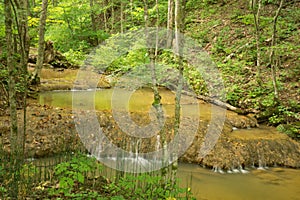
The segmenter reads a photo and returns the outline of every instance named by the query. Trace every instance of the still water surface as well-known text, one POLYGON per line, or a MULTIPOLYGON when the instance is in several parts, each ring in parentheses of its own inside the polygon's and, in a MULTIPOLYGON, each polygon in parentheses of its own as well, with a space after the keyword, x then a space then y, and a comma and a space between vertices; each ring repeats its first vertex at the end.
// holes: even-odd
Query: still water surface
MULTIPOLYGON (((204 200, 300 200, 300 171, 295 169, 281 168, 271 168, 263 170, 253 169, 249 170, 251 173, 244 174, 240 173, 224 174, 216 173, 208 169, 205 169, 197 165, 189 164, 179 164, 178 176, 181 180, 181 186, 191 188, 194 195, 197 199, 204 200)), ((53 92, 41 93, 39 99, 40 104, 45 105, 43 104, 59 107, 72 108, 72 91, 55 91, 53 92)), ((152 92, 149 90, 140 90, 133 93, 128 106, 130 111, 136 111, 140 112, 147 111, 150 109, 153 98, 152 92)), ((90 100, 85 100, 85 95, 91 92, 85 91, 77 91, 82 95, 83 101, 88 104, 92 103, 95 100, 95 110, 111 110, 111 98, 114 90, 100 90, 95 93, 95 99, 90 100)), ((170 116, 172 114, 174 99, 174 95, 171 91, 163 90, 161 92, 164 108, 170 116)), ((202 117, 210 112, 210 107, 206 105, 206 106, 200 108, 202 117)), ((199 112, 192 107, 190 111, 191 115, 195 112, 199 112)))
MULTIPOLYGON (((124 109, 127 109, 131 112, 148 112, 152 106, 153 100, 153 93, 151 89, 143 89, 137 90, 133 93, 128 92, 123 90, 103 89, 104 90, 90 91, 54 91, 41 93, 39 97, 39 103, 43 105, 49 105, 57 107, 72 108, 73 105, 76 108, 91 108, 97 110, 112 110, 112 106, 115 110, 116 108, 120 109, 120 105, 124 105, 124 109), (129 96, 129 99, 126 98, 129 96)), ((187 109, 188 115, 199 115, 199 110, 201 116, 210 115, 211 107, 207 104, 198 109, 194 109, 198 106, 199 101, 191 97, 186 96, 182 96, 181 103, 183 109, 187 109)), ((159 92, 162 97, 161 102, 166 115, 173 115, 174 111, 174 100, 175 96, 174 92, 162 88, 159 92)))
POLYGON ((271 168, 263 170, 255 169, 251 169, 249 173, 245 174, 239 173, 227 174, 229 173, 223 174, 217 173, 199 166, 190 164, 180 164, 179 166, 178 177, 182 180, 181 185, 185 187, 189 186, 196 197, 201 200, 300 200, 300 171, 295 169, 281 168, 271 168))

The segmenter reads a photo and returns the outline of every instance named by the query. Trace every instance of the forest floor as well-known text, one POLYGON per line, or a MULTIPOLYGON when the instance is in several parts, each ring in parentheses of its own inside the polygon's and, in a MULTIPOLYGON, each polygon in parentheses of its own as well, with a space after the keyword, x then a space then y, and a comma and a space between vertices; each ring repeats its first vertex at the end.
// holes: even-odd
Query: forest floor
POLYGON ((261 11, 260 38, 260 45, 261 53, 260 68, 256 67, 257 58, 256 49, 254 18, 248 1, 233 1, 229 2, 213 1, 213 2, 187 6, 186 29, 186 34, 198 41, 209 54, 218 67, 222 75, 225 86, 226 94, 226 102, 241 109, 251 109, 260 123, 265 123, 276 127, 283 132, 295 139, 300 138, 300 26, 300 2, 296 1, 291 5, 287 4, 281 11, 277 24, 277 32, 275 53, 276 57, 276 75, 278 91, 278 103, 274 97, 274 93, 272 72, 270 62, 270 55, 273 17, 279 5, 268 3, 264 5, 261 11), (260 80, 258 76, 258 69, 262 75, 260 80))

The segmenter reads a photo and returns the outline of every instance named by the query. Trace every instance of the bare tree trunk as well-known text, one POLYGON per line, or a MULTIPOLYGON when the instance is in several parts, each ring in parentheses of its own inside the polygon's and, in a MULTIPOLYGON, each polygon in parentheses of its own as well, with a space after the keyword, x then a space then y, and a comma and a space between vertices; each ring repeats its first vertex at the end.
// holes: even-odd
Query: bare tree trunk
POLYGON ((133 13, 132 15, 133 11, 133 0, 130 0, 130 11, 131 23, 133 20, 133 13))
POLYGON ((276 46, 276 42, 277 24, 277 20, 283 5, 284 1, 285 0, 281 0, 280 3, 280 4, 273 19, 273 30, 271 42, 270 51, 270 60, 272 76, 272 80, 274 91, 274 101, 277 102, 278 102, 279 98, 277 82, 276 75, 276 63, 278 63, 279 62, 275 62, 275 56, 274 47, 276 46))
MULTIPOLYGON (((144 11, 145 31, 145 35, 148 49, 148 53, 150 58, 150 64, 152 80, 152 88, 154 95, 154 100, 152 104, 152 105, 155 109, 157 113, 156 117, 159 123, 159 127, 163 127, 163 113, 161 101, 161 97, 159 93, 157 85, 156 66, 156 62, 158 47, 158 19, 159 15, 158 8, 158 1, 156 0, 157 22, 156 38, 155 45, 155 49, 151 46, 152 40, 151 42, 152 38, 149 35, 149 22, 148 17, 149 19, 148 4, 148 0, 144 0, 144 11)), ((164 130, 164 128, 162 128, 158 134, 159 143, 162 144, 162 162, 165 163, 167 162, 167 147, 166 134, 164 130)), ((167 179, 167 167, 163 167, 161 170, 162 182, 161 181, 162 186, 166 186, 168 180, 167 179)))
POLYGON ((12 38, 13 33, 12 30, 13 18, 11 10, 11 5, 9 0, 5 0, 5 25, 6 35, 7 57, 7 67, 9 75, 9 79, 8 86, 10 111, 11 135, 11 156, 15 155, 16 151, 17 138, 18 134, 17 113, 16 93, 15 88, 16 65, 16 61, 13 56, 14 52, 13 53, 12 38))
MULTIPOLYGON (((107 22, 106 9, 103 11, 104 28, 106 32, 107 30, 108 32, 107 22)), ((103 7, 106 7, 105 1, 103 1, 102 5, 103 3, 103 7)))
POLYGON ((120 9, 121 9, 120 14, 120 30, 122 34, 124 31, 124 27, 123 29, 124 24, 123 26, 124 20, 124 4, 123 0, 121 0, 120 9))
MULTIPOLYGON (((19 48, 16 50, 19 52, 12 52, 15 54, 19 53, 20 57, 20 61, 17 65, 17 61, 15 59, 15 70, 14 68, 15 73, 20 72, 13 77, 18 77, 21 86, 21 90, 23 98, 23 135, 19 131, 17 135, 16 148, 18 152, 17 155, 19 156, 16 158, 19 162, 18 167, 21 163, 22 157, 24 153, 25 144, 26 122, 26 104, 28 77, 27 65, 28 61, 29 49, 29 43, 30 39, 28 33, 28 0, 13 0, 15 1, 10 1, 10 5, 13 9, 15 22, 15 27, 17 28, 18 36, 19 48)), ((14 48, 9 47, 12 49, 14 48)))
POLYGON ((16 52, 17 54, 18 50, 18 35, 17 34, 13 34, 13 52, 16 52))
POLYGON ((114 9, 114 2, 115 1, 111 0, 111 32, 115 31, 114 30, 114 22, 115 24, 114 17, 115 17, 114 14, 115 16, 114 9))
POLYGON ((29 51, 29 43, 30 39, 28 33, 28 7, 27 0, 14 0, 14 6, 13 4, 14 11, 15 16, 16 26, 18 30, 19 43, 20 43, 19 49, 19 53, 21 56, 20 64, 21 68, 25 68, 27 72, 27 67, 29 51))
POLYGON ((20 151, 20 161, 20 165, 23 163, 25 151, 26 132, 27 130, 27 105, 28 83, 28 72, 27 68, 29 53, 30 44, 30 40, 28 32, 28 0, 20 0, 20 7, 21 13, 19 18, 21 19, 19 25, 20 26, 19 30, 21 49, 21 77, 22 77, 21 81, 20 81, 23 87, 23 131, 22 135, 20 132, 18 140, 20 141, 19 145, 20 151))
POLYGON ((17 110, 16 93, 15 88, 16 82, 15 84, 16 70, 16 61, 14 57, 12 37, 13 37, 13 33, 12 26, 13 24, 12 5, 9 0, 4 0, 5 12, 5 32, 6 36, 7 58, 7 67, 9 75, 8 88, 9 96, 10 118, 10 138, 11 168, 10 166, 11 171, 10 173, 13 177, 11 182, 10 191, 10 197, 14 199, 18 198, 18 169, 17 164, 18 166, 18 125, 17 110), (17 173, 16 176, 12 174, 17 173))
POLYGON ((262 0, 258 0, 258 2, 255 1, 257 0, 252 0, 251 3, 251 7, 253 12, 255 28, 256 49, 257 53, 256 66, 256 72, 257 70, 256 79, 257 83, 261 86, 262 85, 261 72, 261 57, 260 40, 260 15, 262 3, 262 0))
MULTIPOLYGON (((178 86, 176 91, 175 102, 175 109, 174 130, 174 136, 178 135, 179 131, 180 119, 180 111, 181 107, 180 104, 183 85, 183 68, 182 51, 183 45, 182 41, 183 25, 183 11, 184 1, 179 0, 175 0, 175 53, 177 58, 178 70, 179 68, 178 77, 178 86)), ((172 163, 172 183, 174 187, 176 183, 176 177, 178 165, 178 163, 177 159, 172 163)), ((173 157, 177 158, 178 157, 178 152, 173 152, 173 157)))
MULTIPOLYGON (((95 32, 97 31, 96 22, 95 14, 94 9, 94 0, 90 0, 90 4, 91 14, 90 14, 92 26, 92 30, 95 32)), ((94 39, 93 37, 93 43, 96 43, 93 45, 98 45, 99 43, 97 35, 94 39)))
POLYGON ((43 0, 42 3, 42 10, 40 18, 39 34, 38 49, 38 54, 37 61, 36 65, 35 70, 32 75, 31 80, 30 82, 34 81, 35 82, 38 84, 40 84, 40 76, 43 65, 44 60, 45 46, 45 42, 44 38, 45 32, 46 20, 47 14, 48 0, 43 0))
POLYGON ((172 41, 173 39, 171 30, 173 29, 174 20, 173 16, 174 16, 173 10, 174 12, 174 1, 172 0, 168 0, 168 10, 167 27, 167 48, 170 48, 172 44, 172 41))

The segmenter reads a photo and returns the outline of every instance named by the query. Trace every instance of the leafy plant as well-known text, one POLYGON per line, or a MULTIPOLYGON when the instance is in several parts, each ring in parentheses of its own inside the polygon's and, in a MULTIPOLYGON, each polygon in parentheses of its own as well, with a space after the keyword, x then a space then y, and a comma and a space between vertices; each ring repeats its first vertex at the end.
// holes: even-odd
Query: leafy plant
POLYGON ((284 124, 280 124, 278 127, 277 125, 277 130, 286 134, 295 139, 300 140, 300 126, 299 122, 298 124, 294 123, 296 124, 288 124, 290 125, 284 124))
POLYGON ((5 187, 1 186, 0 187, 0 195, 5 195, 3 194, 7 193, 7 189, 5 187))
POLYGON ((3 195, 7 192, 6 188, 2 185, 3 181, 3 176, 5 173, 5 172, 2 166, 0 166, 0 196, 3 195))
POLYGON ((193 199, 190 189, 182 188, 178 187, 178 185, 174 185, 170 182, 164 183, 163 177, 159 176, 155 176, 148 174, 141 174, 137 175, 128 175, 122 178, 117 182, 112 183, 107 186, 107 190, 109 191, 119 199, 175 199, 173 198, 182 199, 193 199))
POLYGON ((86 53, 85 53, 81 50, 75 51, 72 49, 70 49, 70 50, 64 53, 64 55, 68 61, 72 62, 74 64, 79 66, 82 65, 86 57, 86 53))
POLYGON ((296 112, 290 107, 282 105, 279 105, 276 109, 274 113, 269 119, 270 123, 274 124, 274 125, 282 123, 288 123, 288 124, 292 122, 300 119, 300 114, 297 112, 296 112))
POLYGON ((70 161, 61 163, 56 166, 54 174, 59 180, 59 186, 58 190, 51 188, 50 193, 53 194, 58 194, 62 193, 66 196, 70 196, 75 195, 71 192, 75 189, 79 189, 80 184, 84 184, 87 173, 90 172, 94 171, 100 167, 100 166, 101 165, 96 162, 95 158, 90 158, 85 155, 81 154, 77 154, 79 155, 74 156, 70 161))

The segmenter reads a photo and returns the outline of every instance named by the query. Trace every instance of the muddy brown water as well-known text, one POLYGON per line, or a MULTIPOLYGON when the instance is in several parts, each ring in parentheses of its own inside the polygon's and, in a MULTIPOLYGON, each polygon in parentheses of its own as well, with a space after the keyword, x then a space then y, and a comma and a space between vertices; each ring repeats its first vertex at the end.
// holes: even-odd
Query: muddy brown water
POLYGON ((296 169, 284 168, 270 168, 262 170, 258 169, 252 169, 246 174, 237 173, 227 174, 229 173, 224 174, 216 173, 211 170, 205 169, 199 166, 190 164, 182 164, 179 166, 178 177, 182 180, 181 185, 185 187, 189 186, 197 198, 201 200, 300 200, 300 171, 296 169))
MULTIPOLYGON (((264 169, 247 169, 248 173, 244 174, 240 172, 236 173, 227 173, 225 170, 224 173, 215 172, 209 169, 205 169, 197 165, 191 164, 185 164, 181 163, 178 172, 178 176, 181 180, 181 186, 186 187, 190 187, 197 199, 220 200, 266 200, 270 199, 279 200, 289 199, 293 200, 300 199, 300 171, 296 169, 282 168, 273 167, 264 169)), ((136 91, 132 94, 130 99, 124 108, 134 112, 146 112, 150 109, 153 99, 153 95, 150 90, 145 89, 136 91)), ((53 91, 40 94, 39 99, 40 104, 44 104, 57 107, 72 108, 72 91, 53 91)), ((111 110, 111 99, 114 91, 110 89, 96 91, 93 99, 86 99, 85 96, 93 91, 77 91, 82 97, 82 102, 93 105, 94 101, 96 110, 111 110)), ((239 129, 231 133, 233 137, 248 139, 269 137, 268 135, 277 130, 269 127, 261 127, 250 129, 239 129)), ((174 115, 174 93, 167 90, 161 90, 163 108, 167 115, 174 115)), ((209 104, 200 103, 199 111, 192 106, 185 107, 191 115, 198 115, 200 109, 200 118, 210 117, 211 108, 209 104)), ((187 105, 194 105, 189 98, 183 99, 183 103, 187 105)))
MULTIPOLYGON (((131 112, 148 112, 150 108, 153 101, 153 92, 149 89, 136 90, 134 93, 130 94, 122 89, 117 91, 112 89, 101 89, 103 90, 91 91, 54 91, 41 93, 39 97, 39 103, 54 106, 68 108, 72 108, 73 104, 73 94, 76 93, 76 100, 75 104, 94 105, 95 110, 108 110, 112 109, 112 106, 119 108, 118 104, 125 104, 121 102, 127 101, 126 97, 130 97, 128 102, 123 109, 127 109, 131 112)), ((174 114, 174 99, 175 95, 172 91, 164 89, 160 89, 160 95, 162 96, 162 100, 163 108, 168 116, 174 114)), ((188 112, 192 115, 198 115, 199 111, 195 110, 193 106, 196 102, 191 98, 184 96, 181 101, 184 105, 185 109, 189 109, 188 112)), ((209 104, 205 104, 202 108, 201 106, 200 115, 204 117, 210 115, 210 108, 209 104)), ((73 105, 77 107, 81 105, 79 105, 73 105)))

